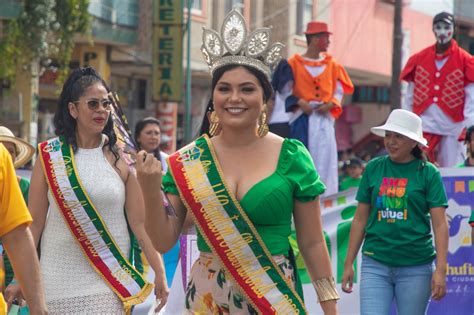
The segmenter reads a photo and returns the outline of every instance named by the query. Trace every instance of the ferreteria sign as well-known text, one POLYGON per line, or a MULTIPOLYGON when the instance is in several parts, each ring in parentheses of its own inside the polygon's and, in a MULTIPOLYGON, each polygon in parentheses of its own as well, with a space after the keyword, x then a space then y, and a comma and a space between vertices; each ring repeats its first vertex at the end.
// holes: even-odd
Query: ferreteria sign
POLYGON ((182 96, 182 44, 183 10, 181 0, 153 0, 153 40, 152 44, 153 62, 153 71, 152 75, 153 85, 153 101, 177 102, 181 102, 182 96))

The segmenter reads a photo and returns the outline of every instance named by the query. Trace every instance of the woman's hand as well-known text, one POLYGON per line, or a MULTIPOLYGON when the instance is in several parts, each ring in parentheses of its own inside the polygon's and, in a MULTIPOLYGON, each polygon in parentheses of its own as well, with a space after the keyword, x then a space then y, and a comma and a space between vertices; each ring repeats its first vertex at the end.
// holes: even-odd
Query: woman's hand
POLYGON ((146 187, 154 189, 156 191, 161 188, 162 171, 162 167, 161 162, 157 159, 151 154, 147 154, 146 152, 142 150, 136 156, 136 164, 137 178, 140 185, 142 189, 146 187))
POLYGON ((21 291, 20 285, 17 283, 11 283, 6 287, 5 294, 5 298, 7 302, 7 307, 9 310, 14 300, 18 301, 18 306, 22 307, 26 305, 24 298, 21 291))
POLYGON ((446 278, 447 258, 449 235, 447 218, 444 207, 436 207, 430 209, 431 219, 435 238, 436 258, 436 268, 432 276, 431 286, 432 292, 432 299, 440 301, 446 294, 446 278))
POLYGON ((432 292, 432 297, 433 299, 438 301, 442 299, 446 294, 446 273, 439 269, 437 269, 433 272, 431 284, 432 292))
POLYGON ((167 284, 166 277, 164 273, 160 273, 160 275, 156 275, 155 278, 155 294, 157 301, 159 301, 157 308, 155 309, 155 313, 157 313, 164 307, 167 302, 168 297, 169 293, 169 289, 167 284))
POLYGON ((342 281, 342 288, 343 292, 348 293, 352 293, 353 283, 354 275, 354 271, 353 264, 347 265, 346 263, 344 266, 344 269, 342 281))

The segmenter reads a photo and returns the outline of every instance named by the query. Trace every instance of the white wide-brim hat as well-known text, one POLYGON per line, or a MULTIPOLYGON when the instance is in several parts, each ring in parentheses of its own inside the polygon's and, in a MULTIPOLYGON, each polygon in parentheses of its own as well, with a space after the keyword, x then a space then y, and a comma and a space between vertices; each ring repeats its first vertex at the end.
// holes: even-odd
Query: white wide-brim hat
POLYGON ((30 144, 22 139, 14 136, 11 130, 4 126, 0 126, 0 142, 9 142, 14 143, 17 149, 17 153, 15 161, 13 161, 15 168, 21 167, 31 160, 35 152, 34 147, 30 144))
POLYGON ((427 141, 423 136, 422 127, 422 123, 421 118, 417 115, 409 111, 401 109, 396 109, 391 112, 385 124, 381 126, 373 127, 371 128, 371 132, 376 135, 381 137, 385 137, 385 132, 389 131, 397 133, 407 137, 417 142, 423 146, 428 148, 427 141))

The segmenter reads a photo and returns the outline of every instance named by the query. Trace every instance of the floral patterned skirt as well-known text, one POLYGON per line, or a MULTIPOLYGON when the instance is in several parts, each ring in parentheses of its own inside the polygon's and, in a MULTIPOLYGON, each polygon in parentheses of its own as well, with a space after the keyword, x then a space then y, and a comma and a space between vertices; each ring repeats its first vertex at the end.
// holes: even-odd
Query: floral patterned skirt
MULTIPOLYGON (((190 279, 186 291, 186 304, 187 314, 230 314, 234 315, 253 314, 257 314, 254 308, 248 303, 222 267, 217 257, 213 254, 201 252, 199 257, 193 265, 191 270, 190 279)), ((276 263, 280 268, 284 275, 294 286, 295 282, 293 266, 284 255, 272 256, 276 263)))

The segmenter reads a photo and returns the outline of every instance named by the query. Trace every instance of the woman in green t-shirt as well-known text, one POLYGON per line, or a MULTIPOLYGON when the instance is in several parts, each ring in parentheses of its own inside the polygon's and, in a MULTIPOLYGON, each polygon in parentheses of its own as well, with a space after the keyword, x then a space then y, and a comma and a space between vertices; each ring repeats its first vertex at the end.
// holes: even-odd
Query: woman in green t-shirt
POLYGON ((439 171, 434 165, 426 161, 420 147, 427 147, 427 141, 423 137, 420 117, 413 113, 402 109, 393 110, 384 126, 371 128, 372 133, 383 137, 388 156, 377 157, 369 162, 363 175, 356 198, 359 202, 351 229, 349 247, 345 263, 342 287, 344 292, 351 293, 354 274, 353 264, 363 240, 360 295, 361 303, 361 314, 389 314, 392 300, 396 300, 398 314, 412 315, 425 314, 430 296, 437 301, 446 295, 446 265, 448 241, 448 228, 445 212, 447 205, 446 195, 439 171), (433 247, 430 219, 433 227, 436 251, 433 247), (436 267, 433 272, 433 261, 436 257, 436 267))

